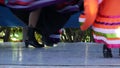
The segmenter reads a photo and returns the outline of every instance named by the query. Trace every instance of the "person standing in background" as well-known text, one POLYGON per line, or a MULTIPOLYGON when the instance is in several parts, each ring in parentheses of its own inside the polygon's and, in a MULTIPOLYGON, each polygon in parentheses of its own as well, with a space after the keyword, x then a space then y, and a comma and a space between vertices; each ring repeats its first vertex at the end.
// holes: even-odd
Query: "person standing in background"
MULTIPOLYGON (((57 6, 59 5, 55 3, 55 4, 48 6, 47 6, 43 8, 39 8, 35 10, 30 11, 28 25, 28 29, 27 36, 28 34, 28 39, 26 39, 25 44, 26 42, 26 46, 27 48, 29 44, 36 48, 40 48, 45 46, 42 44, 40 44, 36 41, 34 33, 37 29, 40 29, 40 31, 38 31, 41 35, 42 33, 43 39, 43 43, 45 40, 45 44, 46 42, 49 43, 47 42, 51 43, 50 39, 51 40, 50 38, 49 40, 49 36, 52 37, 54 37, 49 35, 53 34, 57 32, 58 34, 59 29, 62 28, 69 18, 74 12, 74 10, 71 14, 71 12, 64 13, 56 11, 58 10, 62 10, 62 8, 66 8, 67 6, 69 7, 70 5, 70 7, 74 5, 76 5, 79 0, 74 0, 68 1, 70 0, 64 0, 66 4, 65 5, 61 3, 59 4, 60 8, 55 6, 57 5, 57 6), (61 4, 62 6, 62 7, 60 6, 61 4), (40 22, 40 23, 37 22, 41 21, 40 22), (52 14, 49 14, 50 13, 52 14)), ((29 5, 34 2, 36 1, 34 0, 11 0, 7 2, 8 4, 12 5, 12 7, 19 5, 20 6, 24 7, 29 5)), ((27 11, 29 14, 29 9, 28 12, 26 7, 26 10, 22 9, 19 10, 27 11)), ((79 8, 78 5, 77 8, 79 8)), ((67 11, 62 11, 65 12, 67 11)), ((13 9, 15 8, 11 8, 13 9)), ((18 9, 17 11, 19 11, 18 9)), ((76 6, 75 7, 76 9, 76 6)))
MULTIPOLYGON (((40 33, 42 35, 42 39, 43 43, 44 44, 48 46, 53 46, 53 44, 58 42, 60 41, 60 37, 58 35, 60 34, 59 31, 64 25, 72 14, 76 12, 77 11, 73 12, 75 11, 69 12, 63 11, 63 14, 62 12, 58 12, 58 10, 62 10, 62 8, 64 9, 65 7, 74 5, 78 5, 78 9, 77 7, 78 11, 83 9, 81 8, 80 8, 81 7, 83 3, 82 4, 82 0, 72 0, 70 1, 66 2, 68 1, 66 1, 62 3, 52 5, 45 7, 41 9, 37 9, 37 10, 31 12, 29 18, 29 24, 28 22, 29 27, 36 28, 36 31, 40 33), (80 2, 80 3, 77 2, 81 1, 80 2), (79 4, 81 6, 79 7, 79 4), (65 12, 67 13, 64 13, 65 12)), ((28 35, 30 30, 31 32, 31 29, 29 30, 28 28, 28 35)))

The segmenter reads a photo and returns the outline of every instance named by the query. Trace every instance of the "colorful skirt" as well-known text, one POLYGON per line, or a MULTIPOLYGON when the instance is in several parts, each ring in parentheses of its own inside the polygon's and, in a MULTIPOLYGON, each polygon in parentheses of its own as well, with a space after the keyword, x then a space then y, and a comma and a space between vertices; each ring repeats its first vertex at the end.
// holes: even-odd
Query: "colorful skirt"
POLYGON ((7 1, 7 2, 6 6, 13 9, 17 9, 28 10, 33 10, 39 8, 45 7, 50 5, 60 3, 65 1, 62 0, 11 0, 7 1))
POLYGON ((93 27, 93 36, 95 40, 95 42, 100 43, 105 43, 103 44, 107 45, 108 48, 120 48, 120 16, 109 16, 99 15, 96 20, 95 23, 94 22, 92 29, 93 27))

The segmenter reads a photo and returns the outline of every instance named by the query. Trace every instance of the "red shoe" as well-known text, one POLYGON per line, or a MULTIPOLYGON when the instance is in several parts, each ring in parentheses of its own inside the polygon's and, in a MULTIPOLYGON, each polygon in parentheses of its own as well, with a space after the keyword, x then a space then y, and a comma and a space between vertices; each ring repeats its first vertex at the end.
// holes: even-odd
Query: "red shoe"
POLYGON ((30 4, 36 0, 31 0, 25 1, 27 0, 23 1, 25 0, 17 0, 13 1, 15 0, 10 0, 8 3, 8 4, 13 5, 17 5, 26 6, 30 4))

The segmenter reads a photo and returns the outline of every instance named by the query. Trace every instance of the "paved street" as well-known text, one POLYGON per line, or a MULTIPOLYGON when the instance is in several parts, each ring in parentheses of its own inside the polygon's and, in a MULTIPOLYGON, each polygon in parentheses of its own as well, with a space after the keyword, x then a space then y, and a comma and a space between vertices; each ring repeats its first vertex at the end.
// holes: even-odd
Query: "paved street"
POLYGON ((88 43, 83 43, 79 42, 73 43, 57 43, 59 44, 55 47, 39 48, 35 48, 29 47, 31 48, 25 48, 24 45, 25 47, 24 43, 12 43, 6 42, 8 43, 0 43, 0 53, 1 51, 0 58, 0 68, 119 68, 120 66, 120 57, 118 55, 118 49, 113 49, 113 58, 104 58, 102 54, 102 44, 88 43))

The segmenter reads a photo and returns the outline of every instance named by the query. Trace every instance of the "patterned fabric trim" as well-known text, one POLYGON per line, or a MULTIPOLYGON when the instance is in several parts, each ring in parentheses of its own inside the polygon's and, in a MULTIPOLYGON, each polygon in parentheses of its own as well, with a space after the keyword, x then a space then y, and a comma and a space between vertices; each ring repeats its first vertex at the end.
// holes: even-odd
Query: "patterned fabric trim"
POLYGON ((120 22, 120 17, 118 16, 101 16, 99 15, 96 19, 97 22, 106 22, 111 23, 116 22, 114 23, 120 22))
POLYGON ((95 23, 100 24, 109 25, 113 26, 111 25, 120 25, 120 22, 112 23, 105 22, 101 22, 95 21, 95 23))
MULTIPOLYGON (((108 40, 120 40, 120 38, 105 38, 108 40)), ((97 36, 102 36, 100 35, 99 35, 92 33, 97 36)), ((104 37, 104 36, 103 35, 103 37, 104 37)))
POLYGON ((93 36, 95 40, 95 42, 102 43, 106 44, 109 48, 120 48, 120 15, 116 16, 109 16, 99 15, 96 19, 95 24, 94 22, 92 29, 93 27, 93 36))
POLYGON ((108 48, 120 48, 120 44, 108 44, 104 41, 95 39, 95 42, 100 43, 105 43, 106 44, 108 48))
POLYGON ((108 16, 99 14, 100 17, 109 18, 120 18, 120 15, 116 16, 108 16))
POLYGON ((113 25, 115 26, 101 24, 94 23, 93 26, 98 28, 111 29, 116 29, 120 28, 120 25, 113 25))
POLYGON ((119 39, 117 40, 109 40, 106 38, 102 36, 93 35, 94 39, 101 40, 102 40, 108 44, 120 44, 120 40, 119 39))
MULTIPOLYGON (((118 35, 114 34, 107 34, 98 32, 94 32, 95 34, 99 36, 103 36, 107 38, 118 38, 118 35)), ((120 37, 119 36, 119 38, 120 38, 120 37)))
POLYGON ((120 35, 120 28, 118 29, 109 29, 99 28, 92 26, 94 27, 92 27, 95 32, 101 32, 106 34, 110 33, 109 34, 113 33, 111 34, 116 34, 116 33, 120 35))

